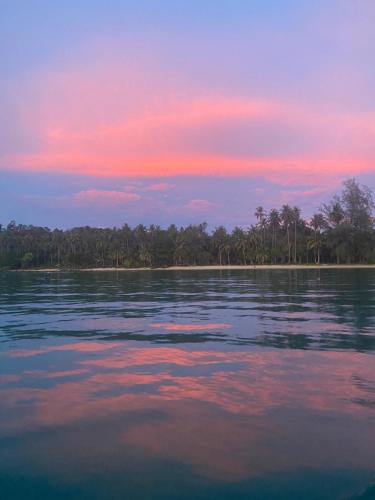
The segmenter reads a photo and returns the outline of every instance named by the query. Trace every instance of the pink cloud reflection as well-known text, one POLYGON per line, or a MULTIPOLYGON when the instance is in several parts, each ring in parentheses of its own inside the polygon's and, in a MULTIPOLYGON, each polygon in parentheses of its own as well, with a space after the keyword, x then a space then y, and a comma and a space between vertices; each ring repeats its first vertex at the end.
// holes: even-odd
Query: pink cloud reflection
POLYGON ((221 329, 230 328, 231 326, 230 324, 222 323, 216 323, 194 324, 189 324, 167 323, 154 323, 150 325, 154 328, 159 328, 164 329, 170 331, 200 331, 211 330, 216 329, 214 330, 221 329))
MULTIPOLYGON (((175 347, 130 347, 122 343, 109 343, 106 349, 102 343, 81 342, 57 346, 70 360, 69 353, 74 349, 87 356, 78 358, 74 366, 65 372, 69 379, 64 381, 64 372, 45 370, 21 372, 18 380, 9 377, 0 383, 0 396, 4 410, 15 416, 11 419, 0 420, 2 432, 16 434, 47 427, 72 426, 78 421, 86 422, 85 428, 89 434, 90 423, 103 419, 102 425, 106 425, 106 419, 118 415, 122 424, 106 434, 112 449, 135 447, 149 455, 188 464, 199 474, 217 479, 235 481, 263 473, 288 470, 298 467, 325 467, 332 464, 341 468, 375 464, 369 443, 374 437, 371 405, 361 404, 372 395, 365 387, 370 387, 374 372, 365 353, 289 351, 279 350, 255 352, 247 351, 218 352, 205 350, 193 351, 175 347), (167 418, 135 421, 129 426, 129 418, 140 411, 164 413, 167 418), (343 418, 356 432, 343 433, 335 421, 343 418), (45 387, 45 375, 55 380, 53 387, 45 387), (293 418, 300 418, 306 425, 295 427, 293 418), (321 426, 319 416, 328 417, 326 426, 321 426), (323 454, 319 445, 323 440, 328 446, 323 454), (174 370, 174 366, 186 367, 182 372, 174 370), (23 402, 27 402, 27 411, 21 411, 23 402), (24 384, 31 377, 34 385, 24 384), (308 424, 311 434, 304 432, 308 424), (99 353, 94 358, 89 355, 94 352, 99 353), (341 448, 337 453, 338 438, 341 448), (287 459, 284 446, 288 446, 287 459), (18 385, 9 387, 11 381, 18 385)), ((73 464, 77 441, 72 441, 63 453, 72 454, 73 464)), ((25 357, 20 350, 9 355, 25 357)), ((32 356, 42 351, 35 350, 32 356)))

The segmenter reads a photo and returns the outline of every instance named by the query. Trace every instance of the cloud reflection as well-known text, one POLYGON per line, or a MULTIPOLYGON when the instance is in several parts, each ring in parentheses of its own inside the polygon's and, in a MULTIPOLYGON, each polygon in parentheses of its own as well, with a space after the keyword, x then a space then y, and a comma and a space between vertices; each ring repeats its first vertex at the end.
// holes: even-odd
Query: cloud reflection
POLYGON ((158 328, 163 329, 170 331, 196 331, 215 330, 219 329, 230 328, 232 325, 225 323, 216 323, 194 324, 189 324, 167 323, 154 323, 149 326, 154 328, 158 328))
MULTIPOLYGON (((291 353, 283 350, 258 351, 230 351, 190 350, 186 348, 138 346, 88 341, 31 351, 27 358, 23 350, 12 351, 9 356, 22 362, 24 367, 19 380, 10 374, 1 381, 0 396, 4 409, 12 418, 0 419, 2 435, 21 435, 41 428, 68 429, 82 421, 89 432, 90 422, 99 421, 104 426, 115 418, 123 422, 109 438, 115 447, 132 446, 155 459, 176 461, 189 465, 199 474, 220 480, 237 481, 255 475, 301 467, 319 467, 333 463, 335 467, 364 466, 374 462, 368 444, 374 436, 372 406, 362 402, 373 403, 372 369, 367 354, 352 353, 299 351, 291 353), (29 364, 34 356, 43 354, 47 361, 52 352, 59 352, 71 366, 65 371, 53 370, 48 362, 46 369, 31 370, 29 364), (148 411, 149 417, 129 423, 129 416, 148 411), (316 442, 331 443, 323 455, 316 442), (348 432, 338 440, 338 434, 342 435, 341 425, 347 426, 348 432), (321 426, 319 421, 326 418, 326 426, 321 426), (341 442, 341 452, 337 448, 337 442, 341 442), (306 451, 301 453, 301 442, 306 451), (52 382, 46 386, 46 378, 52 382), (73 351, 78 357, 71 358, 73 351), (154 419, 155 413, 162 417, 154 419)), ((71 443, 72 451, 77 443, 71 443)))

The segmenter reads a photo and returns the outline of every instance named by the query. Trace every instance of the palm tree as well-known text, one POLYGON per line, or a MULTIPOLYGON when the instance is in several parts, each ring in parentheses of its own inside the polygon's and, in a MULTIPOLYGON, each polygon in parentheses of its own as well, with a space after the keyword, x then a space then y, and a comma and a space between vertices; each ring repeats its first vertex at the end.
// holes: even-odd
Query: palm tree
POLYGON ((320 252, 322 244, 321 234, 321 230, 324 228, 325 224, 323 214, 317 213, 313 215, 310 224, 312 228, 314 233, 312 238, 310 237, 308 241, 308 246, 310 249, 314 249, 314 260, 316 264, 320 264, 320 252))
POLYGON ((298 263, 297 262, 297 224, 299 223, 300 219, 300 210, 298 207, 294 206, 292 210, 292 218, 294 226, 294 264, 298 263))
POLYGON ((246 257, 247 242, 246 235, 243 229, 239 228, 240 227, 235 227, 232 233, 231 238, 235 250, 241 254, 243 263, 245 265, 247 264, 246 257))
POLYGON ((259 232, 257 230, 253 225, 249 230, 248 234, 249 246, 252 250, 251 255, 251 260, 256 262, 257 263, 262 263, 261 258, 262 260, 263 254, 263 253, 261 249, 261 244, 259 232))
POLYGON ((222 264, 222 254, 224 250, 226 250, 228 242, 228 235, 227 231, 224 226, 220 226, 218 227, 217 227, 212 235, 212 239, 214 248, 217 250, 218 254, 218 262, 221 267, 222 264))
POLYGON ((290 233, 290 226, 293 219, 293 210, 288 204, 284 204, 282 207, 281 212, 281 220, 286 231, 287 238, 288 258, 288 264, 290 264, 291 260, 291 254, 290 233))
POLYGON ((275 249, 277 240, 277 230, 279 229, 280 225, 280 215, 277 209, 271 209, 268 216, 268 222, 272 230, 271 247, 271 255, 274 256, 275 249))
POLYGON ((184 235, 184 234, 181 230, 176 238, 174 256, 174 262, 176 266, 179 265, 183 265, 184 263, 184 257, 186 253, 186 241, 184 235))
POLYGON ((261 239, 262 255, 265 255, 265 231, 266 227, 267 215, 262 206, 258 206, 254 214, 256 216, 257 220, 257 224, 259 228, 260 232, 261 239))

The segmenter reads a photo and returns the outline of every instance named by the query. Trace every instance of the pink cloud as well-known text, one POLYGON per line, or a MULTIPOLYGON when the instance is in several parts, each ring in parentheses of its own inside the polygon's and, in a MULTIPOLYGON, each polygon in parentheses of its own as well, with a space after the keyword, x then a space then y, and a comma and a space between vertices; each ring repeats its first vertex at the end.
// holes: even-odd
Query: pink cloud
POLYGON ((138 194, 130 192, 114 191, 92 189, 90 190, 81 191, 74 194, 74 200, 75 200, 81 203, 99 203, 103 205, 110 205, 110 206, 126 204, 132 202, 140 200, 141 198, 138 194))
MULTIPOLYGON (((0 168, 14 170, 55 171, 97 176, 233 175, 260 176, 272 181, 286 183, 322 181, 322 174, 330 182, 338 176, 351 175, 374 170, 375 115, 371 112, 350 113, 274 98, 202 92, 175 77, 166 80, 164 70, 141 58, 138 64, 118 65, 117 56, 102 57, 97 65, 82 66, 82 62, 59 73, 51 72, 39 73, 13 91, 20 129, 34 144, 31 150, 0 157, 0 168), (28 106, 20 106, 20 102, 27 102, 28 106)), ((124 194, 108 194, 103 193, 99 198, 120 202, 135 201, 124 194)), ((148 191, 162 191, 172 187, 162 183, 149 186, 148 191)), ((87 193, 78 197, 93 198, 95 194, 87 193)))
POLYGON ((207 200, 203 199, 193 199, 190 201, 185 206, 186 209, 197 211, 207 211, 214 207, 215 205, 207 200))
POLYGON ((307 198, 316 198, 324 195, 331 192, 335 188, 339 188, 341 183, 334 179, 331 179, 331 182, 327 185, 323 187, 317 187, 309 189, 293 190, 281 190, 279 198, 280 198, 280 204, 289 203, 296 203, 307 198))
POLYGON ((147 191, 164 191, 169 190, 174 188, 175 186, 174 184, 164 183, 157 183, 151 185, 146 188, 147 191))

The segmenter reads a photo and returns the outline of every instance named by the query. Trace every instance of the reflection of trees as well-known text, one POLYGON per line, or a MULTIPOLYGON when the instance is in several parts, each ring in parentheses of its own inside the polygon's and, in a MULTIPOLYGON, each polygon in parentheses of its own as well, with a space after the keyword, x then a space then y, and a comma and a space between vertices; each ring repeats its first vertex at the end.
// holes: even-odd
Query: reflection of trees
POLYGON ((249 339, 249 342, 281 348, 349 349, 364 351, 375 349, 375 337, 372 333, 374 326, 374 301, 371 291, 374 287, 375 275, 372 271, 360 270, 328 270, 270 271, 255 271, 254 284, 259 293, 252 299, 256 304, 256 309, 260 312, 259 317, 260 326, 255 333, 255 338, 249 339), (323 321, 325 317, 329 318, 328 324, 323 321))
POLYGON ((108 272, 24 273, 0 273, 0 313, 16 316, 2 328, 12 338, 42 336, 58 334, 88 337, 92 336, 173 343, 219 341, 233 343, 295 349, 349 349, 363 351, 375 350, 375 323, 373 291, 375 287, 375 271, 362 269, 344 270, 299 270, 177 271, 108 272), (69 321, 79 318, 125 318, 166 318, 170 321, 198 321, 215 318, 219 314, 234 326, 232 330, 183 334, 157 332, 141 328, 135 330, 97 329, 78 330, 69 328, 69 321), (53 320, 58 313, 66 322, 66 329, 55 332, 53 320), (42 319, 49 318, 48 330, 42 319), (35 328, 31 327, 35 319, 35 328))

